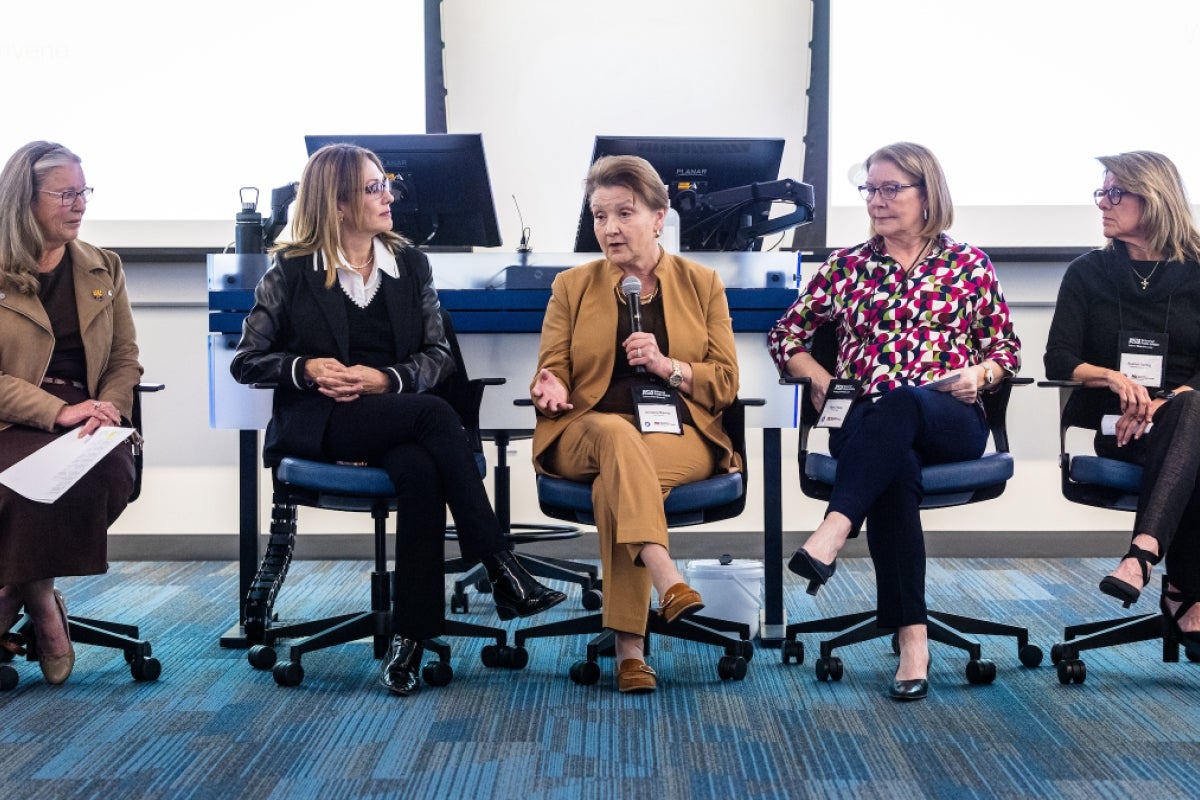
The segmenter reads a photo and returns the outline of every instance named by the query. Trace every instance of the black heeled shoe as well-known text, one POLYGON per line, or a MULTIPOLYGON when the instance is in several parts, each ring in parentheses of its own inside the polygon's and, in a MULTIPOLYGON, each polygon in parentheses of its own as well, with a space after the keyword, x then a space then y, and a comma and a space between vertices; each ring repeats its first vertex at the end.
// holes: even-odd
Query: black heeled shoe
POLYGON ((1177 639, 1192 656, 1200 656, 1200 631, 1183 631, 1178 622, 1199 601, 1195 598, 1191 597, 1178 590, 1165 590, 1160 597, 1160 611, 1177 639), (1168 600, 1179 602, 1179 607, 1172 613, 1166 604, 1168 600))
POLYGON ((824 585, 836 571, 836 559, 827 565, 812 557, 802 546, 795 551, 788 564, 788 570, 810 580, 806 591, 810 595, 816 595, 820 587, 824 585))
POLYGON ((489 578, 498 616, 502 620, 510 620, 516 617, 524 618, 544 611, 562 602, 567 597, 564 593, 546 587, 530 575, 509 550, 486 555, 482 560, 489 578))
POLYGON ((899 680, 893 680, 888 692, 890 698, 899 701, 911 701, 925 699, 928 693, 928 679, 911 679, 899 680))
POLYGON ((381 684, 397 695, 408 696, 418 691, 420 681, 419 674, 424 647, 420 641, 397 635, 392 640, 380 680, 381 684))
MULTIPOLYGON (((1124 581, 1113 576, 1106 576, 1099 582, 1099 588, 1102 593, 1122 601, 1124 608, 1128 608, 1140 598, 1141 590, 1124 581)), ((1152 565, 1156 565, 1162 557, 1131 544, 1130 549, 1122 560, 1133 558, 1140 564, 1144 587, 1149 581, 1152 565)))

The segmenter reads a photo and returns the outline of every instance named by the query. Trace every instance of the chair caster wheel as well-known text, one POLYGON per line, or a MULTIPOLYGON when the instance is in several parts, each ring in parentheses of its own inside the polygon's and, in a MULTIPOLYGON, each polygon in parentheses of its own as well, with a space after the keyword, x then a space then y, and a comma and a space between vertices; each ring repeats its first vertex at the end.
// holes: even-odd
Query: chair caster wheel
POLYGON ((1019 658, 1022 664, 1028 668, 1033 668, 1037 667, 1042 663, 1043 657, 1043 652, 1039 646, 1028 644, 1019 649, 1019 658))
POLYGON ((585 610, 594 611, 600 610, 603 605, 603 593, 598 589, 588 589, 582 593, 581 600, 581 605, 585 610))
POLYGON ((572 665, 569 671, 570 679, 578 685, 594 685, 600 680, 600 667, 595 661, 580 661, 572 665))
POLYGON ((968 662, 966 669, 966 676, 969 683, 975 685, 984 685, 992 683, 996 676, 996 667, 993 661, 985 659, 973 659, 968 662))
POLYGON ((835 656, 831 656, 827 658, 819 658, 815 663, 815 670, 816 676, 819 681, 840 681, 843 676, 843 664, 841 659, 835 656))
POLYGON ((717 667, 719 676, 721 680, 733 680, 740 681, 744 679, 747 671, 747 662, 742 656, 727 656, 720 658, 717 667))
POLYGON ((440 687, 448 685, 453 680, 453 670, 450 664, 442 661, 433 661, 426 664, 422 669, 422 678, 428 685, 440 687))
POLYGON ((492 583, 486 578, 481 578, 475 582, 474 586, 477 592, 481 594, 490 594, 492 591, 492 583))
POLYGON ((794 662, 797 666, 804 663, 804 647, 803 643, 797 640, 788 639, 781 642, 781 653, 782 663, 786 665, 794 662))
POLYGON ((302 665, 298 662, 284 661, 274 665, 272 672, 273 677, 276 683, 281 686, 290 687, 299 686, 303 680, 304 672, 302 665))
POLYGON ((1050 656, 1052 664, 1057 665, 1064 659, 1064 643, 1055 643, 1051 648, 1050 656))
POLYGON ((529 660, 529 655, 527 649, 522 646, 506 648, 507 653, 501 657, 501 665, 509 669, 518 670, 525 668, 529 660))
POLYGON ((452 613, 461 614, 469 612, 469 601, 465 593, 455 593, 451 595, 450 609, 452 613))
POLYGON ((1057 671, 1059 682, 1064 685, 1072 683, 1082 684, 1086 679, 1086 667, 1082 659, 1064 659, 1057 664, 1057 671))
POLYGON ((481 650, 480 655, 481 661, 484 667, 491 669, 500 666, 500 652, 501 646, 493 644, 489 644, 484 646, 481 650))
POLYGON ((1185 648, 1185 654, 1188 661, 1192 662, 1196 662, 1200 661, 1200 653, 1197 653, 1189 649, 1185 648))
POLYGON ((15 688, 19 682, 19 675, 15 669, 5 664, 0 666, 0 691, 9 691, 15 688))
POLYGON ((161 664, 156 658, 135 658, 130 664, 131 675, 135 681, 144 682, 149 682, 157 680, 161 673, 161 664))
POLYGON ((754 643, 750 640, 742 639, 738 646, 738 653, 729 655, 737 655, 744 659, 748 664, 752 661, 755 651, 754 643))
POLYGON ((275 665, 277 658, 276 652, 273 647, 265 645, 254 645, 249 650, 247 654, 247 660, 254 669, 261 670, 266 670, 270 669, 275 665))

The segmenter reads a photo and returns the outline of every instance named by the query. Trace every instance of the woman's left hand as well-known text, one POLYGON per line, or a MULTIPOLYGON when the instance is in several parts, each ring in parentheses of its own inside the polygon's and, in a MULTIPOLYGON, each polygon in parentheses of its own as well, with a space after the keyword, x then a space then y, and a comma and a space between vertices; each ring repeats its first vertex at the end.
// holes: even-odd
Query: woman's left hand
POLYGON ((1140 406, 1130 406, 1118 419, 1115 425, 1115 434, 1118 447, 1123 447, 1131 441, 1142 437, 1151 423, 1156 412, 1166 401, 1161 399, 1154 399, 1146 406, 1147 411, 1143 414, 1140 406))
POLYGON ((646 371, 665 379, 672 371, 670 359, 663 354, 657 344, 655 337, 652 333, 642 331, 631 334, 623 344, 629 363, 633 366, 644 366, 646 371))
POLYGON ((976 367, 966 367, 945 373, 941 378, 957 375, 959 379, 934 388, 940 391, 951 393, 954 398, 962 402, 970 404, 975 402, 978 396, 979 388, 978 374, 976 367))
POLYGON ((88 399, 80 403, 63 406, 57 414, 55 422, 59 427, 72 428, 82 423, 78 434, 80 438, 90 435, 103 425, 119 426, 121 422, 120 413, 111 402, 88 399))

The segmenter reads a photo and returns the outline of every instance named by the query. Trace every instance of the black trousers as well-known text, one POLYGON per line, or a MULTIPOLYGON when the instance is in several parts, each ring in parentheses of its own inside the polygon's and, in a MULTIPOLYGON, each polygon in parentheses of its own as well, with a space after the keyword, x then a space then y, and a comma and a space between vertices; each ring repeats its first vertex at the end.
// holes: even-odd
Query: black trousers
POLYGON ((322 447, 330 460, 365 461, 386 470, 398 493, 398 526, 393 613, 393 633, 419 640, 442 634, 445 602, 444 543, 447 504, 454 519, 463 556, 472 561, 512 547, 504 537, 485 490, 474 455, 457 414, 444 400, 430 394, 406 394, 364 395, 354 402, 337 404, 326 427, 322 447))
POLYGON ((876 575, 878 625, 884 629, 926 623, 925 584, 926 556, 920 514, 922 490, 920 473, 922 466, 975 459, 983 453, 989 431, 981 405, 963 403, 947 393, 905 386, 884 394, 875 403, 862 399, 852 407, 842 427, 831 432, 829 449, 838 462, 834 487, 827 512, 838 511, 849 518, 856 532, 866 520, 868 544, 876 575))
POLYGON ((1155 415, 1151 432, 1122 448, 1115 447, 1115 441, 1097 441, 1097 451, 1102 455, 1143 465, 1143 474, 1133 533, 1150 535, 1158 541, 1159 553, 1165 553, 1166 570, 1173 586, 1190 596, 1200 600, 1200 432, 1200 392, 1186 390, 1161 406, 1155 415))

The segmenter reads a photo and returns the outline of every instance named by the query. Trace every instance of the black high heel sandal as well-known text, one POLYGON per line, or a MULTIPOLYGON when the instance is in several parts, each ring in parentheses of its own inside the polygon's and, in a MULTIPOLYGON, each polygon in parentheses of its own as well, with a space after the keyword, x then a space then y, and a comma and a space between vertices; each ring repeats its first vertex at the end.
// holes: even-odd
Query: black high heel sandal
MULTIPOLYGON (((1122 580, 1110 575, 1103 578, 1099 584, 1099 588, 1102 593, 1122 601, 1123 607, 1128 608, 1140 598, 1141 590, 1122 580)), ((1152 566, 1158 564, 1161 559, 1161 555, 1157 555, 1131 544, 1129 551, 1121 560, 1133 558, 1140 564, 1144 586, 1148 584, 1152 566)))
POLYGON ((1200 631, 1185 631, 1180 628, 1179 621, 1198 602, 1197 598, 1189 596, 1178 590, 1164 589, 1160 599, 1160 607, 1161 613, 1177 639, 1191 655, 1200 657, 1200 631), (1166 604, 1168 600, 1179 602, 1179 607, 1172 613, 1166 604))

